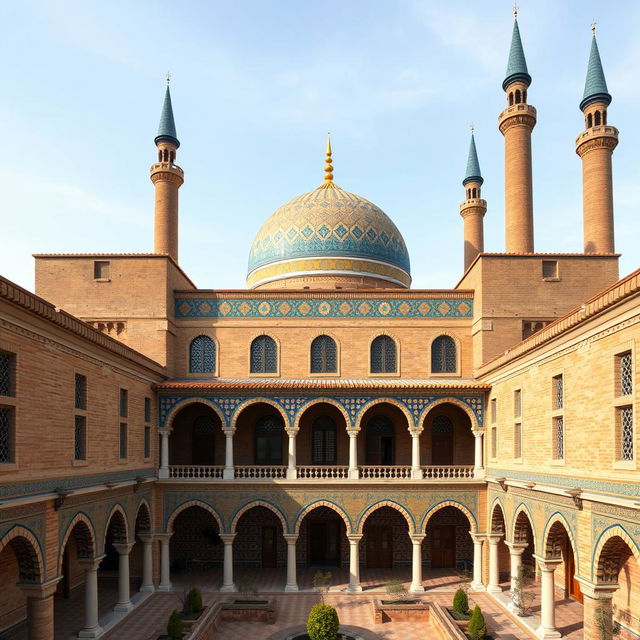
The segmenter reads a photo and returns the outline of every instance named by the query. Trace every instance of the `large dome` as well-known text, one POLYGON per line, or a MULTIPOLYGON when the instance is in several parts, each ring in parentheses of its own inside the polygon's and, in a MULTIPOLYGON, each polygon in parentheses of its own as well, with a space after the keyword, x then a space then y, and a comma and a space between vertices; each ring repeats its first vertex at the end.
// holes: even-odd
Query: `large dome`
POLYGON ((331 181, 326 181, 323 185, 312 191, 294 198, 277 209, 262 226, 252 245, 249 260, 247 283, 249 287, 275 286, 278 281, 292 281, 302 283, 305 278, 321 281, 339 280, 346 288, 359 281, 361 286, 409 287, 411 281, 409 256, 403 237, 391 219, 377 206, 364 198, 340 188, 331 181))

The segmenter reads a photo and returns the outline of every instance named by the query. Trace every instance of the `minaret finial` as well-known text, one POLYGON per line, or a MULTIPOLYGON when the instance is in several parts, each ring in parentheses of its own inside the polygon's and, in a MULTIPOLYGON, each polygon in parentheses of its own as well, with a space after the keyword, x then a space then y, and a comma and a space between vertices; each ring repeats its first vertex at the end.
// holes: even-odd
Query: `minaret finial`
POLYGON ((475 126, 473 122, 470 122, 470 123, 469 127, 472 135, 474 134, 475 130, 475 126))
POLYGON ((325 173, 325 181, 322 187, 327 188, 333 186, 333 175, 332 154, 331 141, 330 136, 330 132, 328 132, 327 136, 327 141, 325 165, 324 169, 325 173))
POLYGON ((592 22, 590 27, 593 35, 595 37, 596 35, 597 23, 594 18, 594 20, 592 22))
POLYGON ((165 79, 166 79, 167 87, 170 83, 171 79, 171 73, 168 71, 166 74, 165 79))
POLYGON ((517 21, 518 16, 519 8, 516 2, 513 6, 513 11, 514 19, 516 19, 517 21))

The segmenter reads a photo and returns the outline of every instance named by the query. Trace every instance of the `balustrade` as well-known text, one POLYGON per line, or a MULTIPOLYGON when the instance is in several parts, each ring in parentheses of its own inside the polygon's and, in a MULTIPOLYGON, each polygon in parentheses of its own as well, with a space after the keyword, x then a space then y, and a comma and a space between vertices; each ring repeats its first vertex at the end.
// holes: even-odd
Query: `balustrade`
POLYGON ((297 466, 297 478, 316 479, 348 479, 349 466, 339 466, 335 465, 325 466, 297 466))
POLYGON ((370 465, 359 466, 360 474, 360 478, 365 479, 411 479, 411 466, 383 465, 378 465, 374 466, 370 465))
POLYGON ((171 465, 169 468, 169 477, 179 479, 222 479, 223 475, 224 466, 204 465, 171 465))
POLYGON ((236 479, 282 479, 286 478, 286 473, 287 467, 283 465, 274 466, 262 465, 257 465, 255 466, 235 466, 234 469, 236 479))
POLYGON ((423 474, 424 479, 470 479, 474 477, 474 465, 462 465, 454 466, 448 465, 446 466, 422 466, 423 474))

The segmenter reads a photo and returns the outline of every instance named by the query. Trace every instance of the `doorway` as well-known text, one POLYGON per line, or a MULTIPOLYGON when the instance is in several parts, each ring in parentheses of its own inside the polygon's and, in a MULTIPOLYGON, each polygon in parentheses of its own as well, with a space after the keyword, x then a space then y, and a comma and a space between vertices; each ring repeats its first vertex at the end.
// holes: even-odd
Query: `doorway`
POLYGON ((277 536, 278 532, 276 526, 263 526, 262 531, 262 568, 275 568, 277 565, 277 536))
POLYGON ((309 525, 309 566, 336 567, 340 567, 340 522, 336 520, 334 521, 311 521, 309 525))
POLYGON ((432 527, 431 538, 431 568, 455 568, 456 564, 455 541, 455 526, 451 525, 438 525, 432 527))
POLYGON ((567 593, 570 598, 583 604, 583 597, 579 583, 575 577, 575 560, 572 547, 568 540, 565 550, 565 588, 567 593))
POLYGON ((366 560, 367 568, 391 568, 393 563, 392 526, 380 526, 372 525, 367 528, 366 535, 366 560))
POLYGON ((436 466, 453 465, 453 453, 454 449, 453 442, 453 424, 449 418, 445 416, 438 416, 433 420, 432 431, 432 464, 436 466))

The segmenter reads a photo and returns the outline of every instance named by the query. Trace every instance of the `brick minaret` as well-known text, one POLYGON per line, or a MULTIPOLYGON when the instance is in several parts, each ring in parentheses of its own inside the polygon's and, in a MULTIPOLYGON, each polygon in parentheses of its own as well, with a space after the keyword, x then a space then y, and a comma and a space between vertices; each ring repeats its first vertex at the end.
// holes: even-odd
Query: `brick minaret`
POLYGON ((531 82, 523 50, 516 16, 513 32, 506 77, 502 86, 506 93, 508 106, 499 116, 499 128, 505 139, 505 220, 506 252, 511 253, 529 253, 534 251, 533 230, 533 205, 531 143, 531 133, 536 123, 536 109, 527 103, 527 90, 531 82))
POLYGON ((614 127, 607 125, 607 108, 611 101, 611 96, 608 92, 596 40, 594 24, 592 42, 584 94, 580 105, 585 117, 585 129, 576 139, 576 152, 582 158, 583 178, 583 199, 584 253, 614 253, 614 241, 612 179, 612 153, 618 143, 618 130, 614 127))
POLYGON ((176 132, 168 82, 166 90, 157 137, 153 139, 158 149, 158 161, 150 167, 151 179, 155 186, 155 214, 154 237, 154 253, 168 255, 178 261, 178 191, 184 180, 183 170, 175 164, 176 152, 180 145, 176 132))
POLYGON ((483 218, 487 209, 487 202, 481 198, 481 187, 483 183, 478 160, 474 136, 472 132, 465 178, 462 183, 465 188, 466 197, 460 206, 460 214, 464 221, 464 268, 465 272, 478 254, 484 251, 483 224, 483 218))

